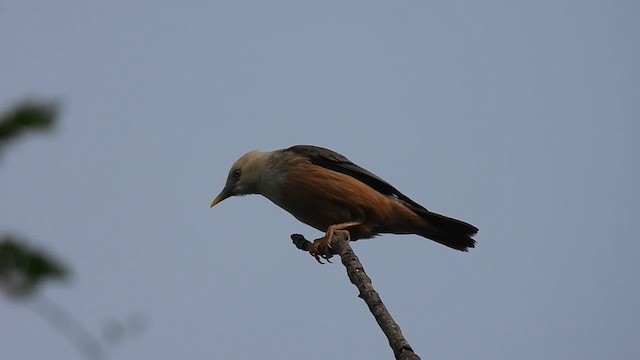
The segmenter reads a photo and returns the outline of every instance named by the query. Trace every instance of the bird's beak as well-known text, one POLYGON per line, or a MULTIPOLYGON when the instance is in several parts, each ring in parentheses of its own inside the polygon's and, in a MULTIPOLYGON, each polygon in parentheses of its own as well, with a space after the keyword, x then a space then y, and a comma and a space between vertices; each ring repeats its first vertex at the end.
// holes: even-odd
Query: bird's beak
POLYGON ((231 192, 226 186, 220 193, 212 202, 210 206, 210 208, 221 202, 231 196, 231 192))

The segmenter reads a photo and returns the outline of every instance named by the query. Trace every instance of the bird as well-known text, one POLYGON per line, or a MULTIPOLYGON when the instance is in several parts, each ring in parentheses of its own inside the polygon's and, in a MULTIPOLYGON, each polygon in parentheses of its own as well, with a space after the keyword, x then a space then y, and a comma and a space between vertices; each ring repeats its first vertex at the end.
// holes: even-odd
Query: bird
POLYGON ((347 230, 349 241, 371 238, 381 234, 414 234, 429 239, 453 249, 465 251, 475 247, 476 242, 472 237, 478 232, 478 228, 466 222, 430 211, 407 196, 377 175, 357 165, 344 156, 334 151, 314 145, 296 145, 288 148, 269 151, 250 151, 239 158, 230 168, 224 187, 211 203, 211 208, 230 197, 254 194, 262 195, 303 223, 325 233, 323 237, 315 240, 308 251, 320 262, 320 257, 328 260, 332 256, 331 237, 337 231, 347 230))

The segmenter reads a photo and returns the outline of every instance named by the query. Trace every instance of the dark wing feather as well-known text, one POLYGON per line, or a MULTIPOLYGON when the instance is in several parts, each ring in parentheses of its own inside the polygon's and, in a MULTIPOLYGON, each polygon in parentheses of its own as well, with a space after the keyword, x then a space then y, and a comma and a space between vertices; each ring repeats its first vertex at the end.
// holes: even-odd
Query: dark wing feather
POLYGON ((405 195, 381 178, 367 170, 355 164, 341 154, 325 148, 309 145, 297 145, 284 150, 293 152, 308 159, 313 164, 338 172, 348 175, 366 184, 377 191, 383 194, 394 197, 404 202, 415 210, 428 211, 424 207, 414 201, 405 195))
POLYGON ((316 146, 308 145, 297 145, 283 150, 293 152, 308 159, 313 164, 338 172, 348 175, 366 184, 375 190, 385 195, 394 197, 403 203, 417 214, 426 219, 436 226, 447 230, 466 235, 474 235, 479 230, 474 226, 462 221, 429 211, 425 208, 376 175, 352 162, 344 156, 338 153, 328 149, 316 146))

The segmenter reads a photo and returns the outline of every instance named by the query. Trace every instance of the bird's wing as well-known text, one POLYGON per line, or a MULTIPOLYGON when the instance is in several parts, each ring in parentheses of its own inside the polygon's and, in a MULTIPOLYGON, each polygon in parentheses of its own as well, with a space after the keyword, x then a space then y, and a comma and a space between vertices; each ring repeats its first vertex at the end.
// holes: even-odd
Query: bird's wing
POLYGON ((348 175, 366 184, 375 190, 385 195, 394 197, 408 205, 415 210, 429 212, 425 208, 405 195, 381 178, 367 170, 355 164, 341 154, 325 148, 309 145, 295 145, 283 151, 289 151, 301 156, 305 157, 313 164, 321 167, 348 175))
POLYGON ((313 164, 321 167, 348 175, 358 180, 384 195, 393 197, 408 207, 417 214, 426 219, 431 223, 440 228, 467 236, 472 236, 479 230, 474 226, 462 221, 429 211, 425 208, 405 195, 381 178, 367 170, 353 163, 343 155, 328 149, 310 145, 296 145, 282 151, 289 151, 306 158, 313 164))

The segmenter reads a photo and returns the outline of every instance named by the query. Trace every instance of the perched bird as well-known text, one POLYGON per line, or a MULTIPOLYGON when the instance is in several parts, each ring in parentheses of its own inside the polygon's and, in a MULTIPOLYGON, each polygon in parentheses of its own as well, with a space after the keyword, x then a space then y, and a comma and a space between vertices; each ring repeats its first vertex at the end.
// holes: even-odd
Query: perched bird
POLYGON ((309 252, 318 260, 318 256, 325 258, 331 257, 330 238, 336 230, 348 230, 351 241, 370 238, 382 233, 405 234, 416 234, 455 249, 465 251, 475 246, 475 240, 471 238, 479 231, 474 225, 429 211, 374 174, 352 162, 342 155, 329 149, 308 145, 297 145, 289 148, 265 152, 252 151, 244 155, 234 163, 229 172, 224 188, 212 202, 211 207, 230 197, 251 194, 261 194, 302 222, 326 233, 325 237, 315 240, 309 252))

